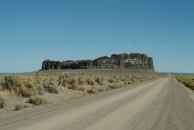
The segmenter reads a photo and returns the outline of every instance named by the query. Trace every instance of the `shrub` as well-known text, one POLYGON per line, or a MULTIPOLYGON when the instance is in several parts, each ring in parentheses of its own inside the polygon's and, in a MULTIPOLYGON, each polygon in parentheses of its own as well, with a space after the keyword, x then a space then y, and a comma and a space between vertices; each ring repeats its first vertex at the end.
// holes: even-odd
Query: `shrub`
POLYGON ((94 89, 88 89, 87 92, 89 94, 94 94, 95 93, 94 89))
POLYGON ((101 78, 97 77, 95 79, 96 83, 100 84, 98 85, 103 85, 103 82, 101 78))
POLYGON ((77 90, 85 92, 86 88, 83 86, 79 86, 75 89, 77 90))
POLYGON ((21 96, 24 97, 30 97, 36 94, 35 93, 35 92, 33 88, 26 88, 22 83, 22 85, 14 88, 14 90, 16 94, 21 96))
POLYGON ((119 85, 115 83, 112 84, 108 86, 109 88, 114 89, 119 88, 119 85))
POLYGON ((37 105, 46 104, 47 102, 47 101, 40 97, 36 96, 32 97, 30 97, 28 101, 28 103, 35 105, 37 105))
POLYGON ((3 89, 2 85, 0 83, 0 91, 4 90, 3 89))
POLYGON ((3 87, 6 89, 10 90, 14 90, 13 89, 15 85, 15 77, 13 76, 5 76, 4 79, 3 87))
POLYGON ((193 90, 194 90, 194 82, 192 77, 177 77, 177 80, 182 83, 187 87, 193 90))
POLYGON ((21 87, 21 96, 24 97, 30 97, 34 95, 35 95, 35 91, 31 88, 21 87))
POLYGON ((84 83, 83 79, 80 77, 78 77, 78 85, 83 85, 84 83))
POLYGON ((62 85, 60 86, 64 85, 64 81, 66 80, 66 76, 63 74, 59 76, 59 85, 62 85))
POLYGON ((34 86, 34 84, 31 79, 25 79, 23 82, 24 86, 27 88, 33 88, 34 86))
POLYGON ((1 95, 0 97, 0 109, 4 108, 5 106, 5 100, 1 95))
POLYGON ((77 84, 75 79, 70 79, 68 82, 69 86, 70 84, 69 88, 72 89, 76 89, 77 88, 77 84))
POLYGON ((33 95, 35 95, 34 87, 34 83, 30 80, 32 79, 21 78, 14 76, 5 76, 4 78, 4 82, 2 84, 3 88, 12 91, 10 92, 14 92, 18 95, 21 95, 23 97, 29 97, 33 95))
POLYGON ((185 83, 187 87, 188 87, 193 90, 194 90, 194 82, 192 81, 187 82, 189 83, 185 83))
POLYGON ((53 93, 58 94, 59 93, 57 87, 57 86, 49 85, 47 88, 47 90, 49 93, 53 93))
POLYGON ((64 86, 65 86, 69 83, 68 82, 73 75, 74 74, 70 75, 69 73, 63 73, 63 74, 59 76, 59 85, 64 86))
POLYGON ((44 95, 44 91, 43 87, 39 86, 37 86, 37 91, 38 95, 44 95))
POLYGON ((20 110, 24 108, 25 107, 21 104, 16 104, 15 106, 15 110, 20 110))
POLYGON ((19 110, 29 107, 27 104, 25 104, 19 103, 21 104, 16 104, 15 106, 15 110, 19 110))
POLYGON ((127 84, 130 85, 133 83, 130 81, 128 81, 127 84))
POLYGON ((87 79, 86 82, 87 85, 94 85, 94 81, 91 79, 87 79))
POLYGON ((51 93, 56 93, 57 94, 58 93, 58 89, 57 88, 56 82, 54 82, 54 79, 50 77, 50 78, 45 79, 43 85, 44 89, 48 92, 51 93))
POLYGON ((113 83, 115 81, 113 79, 109 79, 108 82, 113 83))

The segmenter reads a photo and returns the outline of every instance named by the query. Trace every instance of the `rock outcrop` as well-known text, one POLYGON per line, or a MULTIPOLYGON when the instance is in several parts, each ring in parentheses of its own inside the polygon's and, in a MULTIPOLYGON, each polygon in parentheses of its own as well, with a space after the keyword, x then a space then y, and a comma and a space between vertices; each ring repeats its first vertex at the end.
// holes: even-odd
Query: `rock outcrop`
POLYGON ((145 54, 133 53, 129 54, 126 53, 122 54, 115 54, 111 55, 111 57, 104 56, 93 60, 83 60, 73 61, 69 60, 61 62, 59 61, 55 61, 47 60, 43 61, 42 66, 42 70, 59 69, 141 69, 152 70, 154 71, 153 59, 145 54))

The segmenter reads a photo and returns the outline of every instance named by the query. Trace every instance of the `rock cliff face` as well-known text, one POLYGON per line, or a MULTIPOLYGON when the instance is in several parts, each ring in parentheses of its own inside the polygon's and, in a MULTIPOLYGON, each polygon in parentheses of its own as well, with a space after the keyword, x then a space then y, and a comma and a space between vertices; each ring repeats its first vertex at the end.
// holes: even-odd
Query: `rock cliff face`
POLYGON ((153 59, 144 54, 134 53, 129 54, 125 53, 123 54, 115 54, 111 55, 111 57, 104 56, 93 60, 83 60, 73 61, 69 60, 61 62, 59 61, 55 61, 47 60, 43 61, 42 66, 42 70, 59 69, 141 69, 152 70, 154 71, 153 59))

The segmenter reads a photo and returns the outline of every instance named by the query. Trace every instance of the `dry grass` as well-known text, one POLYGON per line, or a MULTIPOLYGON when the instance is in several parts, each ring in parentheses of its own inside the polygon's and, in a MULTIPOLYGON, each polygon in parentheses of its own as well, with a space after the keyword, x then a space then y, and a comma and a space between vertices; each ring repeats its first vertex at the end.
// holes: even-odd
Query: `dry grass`
POLYGON ((46 100, 40 97, 36 96, 32 97, 31 96, 27 102, 28 103, 35 105, 47 104, 46 103, 48 102, 46 100))
POLYGON ((194 77, 184 76, 180 76, 182 77, 176 77, 177 80, 182 83, 187 87, 193 90, 194 90, 194 77))

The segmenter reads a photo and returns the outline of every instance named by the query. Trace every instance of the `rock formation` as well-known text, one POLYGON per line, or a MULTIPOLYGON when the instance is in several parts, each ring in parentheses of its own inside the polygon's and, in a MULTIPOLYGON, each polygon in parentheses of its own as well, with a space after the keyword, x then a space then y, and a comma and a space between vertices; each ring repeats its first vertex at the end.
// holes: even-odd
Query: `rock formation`
POLYGON ((152 70, 154 71, 153 59, 145 54, 133 53, 129 54, 126 53, 122 54, 115 54, 111 55, 111 57, 104 56, 93 60, 83 60, 73 61, 69 60, 61 62, 59 61, 55 61, 47 60, 43 61, 42 66, 42 70, 59 69, 141 69, 152 70))

